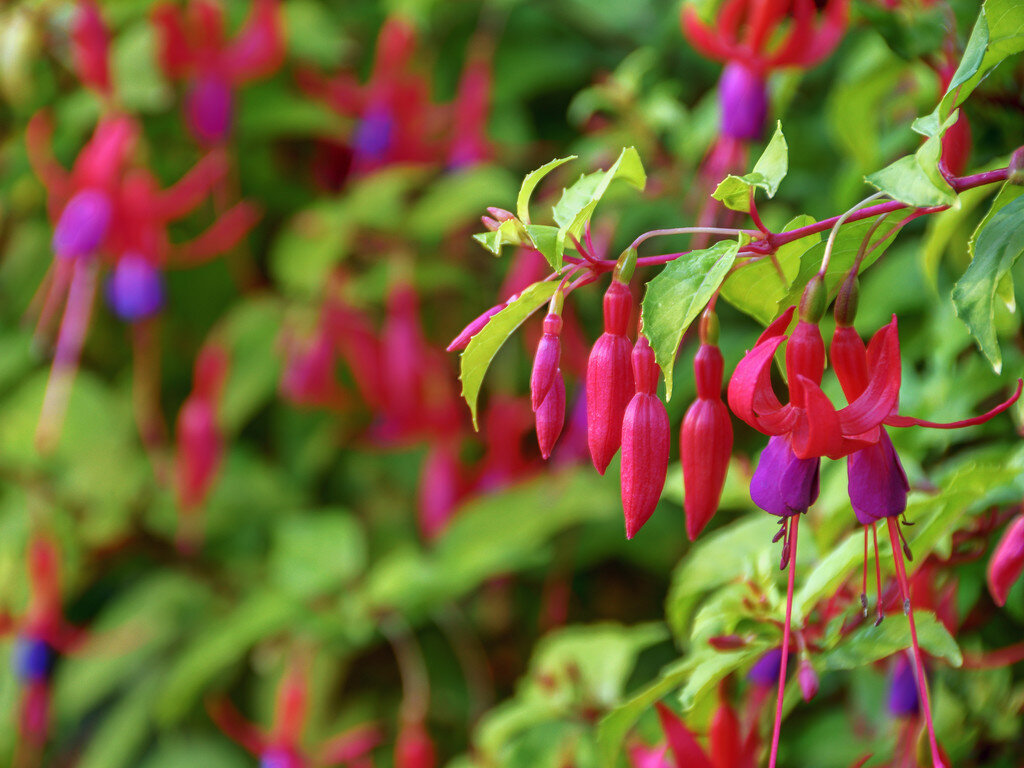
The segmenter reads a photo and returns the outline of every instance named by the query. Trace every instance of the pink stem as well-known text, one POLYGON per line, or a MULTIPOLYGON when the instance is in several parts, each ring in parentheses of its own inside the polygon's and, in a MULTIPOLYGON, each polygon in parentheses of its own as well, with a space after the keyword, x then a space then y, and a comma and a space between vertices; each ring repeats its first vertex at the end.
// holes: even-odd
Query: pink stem
POLYGON ((791 631, 791 622, 794 587, 799 515, 795 515, 791 518, 790 527, 790 538, 788 542, 790 547, 790 556, 785 620, 783 638, 782 652, 776 709, 769 768, 775 768, 781 729, 781 723, 791 631))
POLYGON ((929 740, 932 760, 934 768, 945 768, 941 759, 933 725, 927 682, 925 675, 910 598, 910 592, 905 567, 897 517, 888 517, 888 526, 898 582, 905 602, 905 611, 908 617, 914 656, 919 696, 925 717, 929 740))

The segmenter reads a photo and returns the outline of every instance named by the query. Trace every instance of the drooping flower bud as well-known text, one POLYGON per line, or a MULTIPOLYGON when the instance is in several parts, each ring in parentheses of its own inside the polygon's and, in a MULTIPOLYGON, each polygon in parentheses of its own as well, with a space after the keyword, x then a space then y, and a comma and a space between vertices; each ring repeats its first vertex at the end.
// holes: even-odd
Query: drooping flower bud
POLYGON ((1024 571, 1024 514, 1020 514, 1010 523, 989 561, 987 572, 987 579, 990 593, 997 604, 1001 606, 1005 605, 1008 592, 1024 571))
POLYGON ((1024 145, 1015 150, 1011 156, 1008 168, 1008 183, 1020 186, 1024 185, 1024 145))
POLYGON ((434 745, 423 723, 418 720, 410 720, 403 723, 396 742, 394 760, 395 768, 433 768, 436 764, 436 757, 434 745))
POLYGON ((555 378, 548 390, 541 405, 535 410, 535 421, 539 447, 543 458, 547 461, 563 429, 565 418, 566 396, 564 380, 560 369, 555 371, 555 378))
POLYGON ((809 658, 804 657, 800 659, 798 670, 798 681, 804 700, 808 702, 812 700, 816 695, 819 689, 819 679, 815 669, 809 658))
POLYGON ((558 314, 550 313, 544 318, 543 329, 543 334, 538 344, 531 376, 531 405, 533 410, 537 411, 547 395, 554 382, 559 369, 560 355, 561 351, 559 334, 562 328, 562 318, 558 314))
POLYGON ((685 414, 680 435, 680 447, 685 495, 684 502, 688 538, 693 541, 705 527, 717 510, 725 482, 733 441, 733 432, 728 410, 721 398, 723 359, 717 346, 702 344, 693 360, 698 397, 685 414))
POLYGON ((630 345, 626 332, 632 308, 632 298, 627 285, 613 280, 604 297, 604 332, 594 344, 588 361, 586 383, 588 442, 593 463, 598 472, 603 474, 620 445, 622 434, 622 420, 626 407, 634 393, 633 378, 630 363, 630 345))
POLYGON ((492 307, 469 323, 452 341, 447 347, 446 351, 451 352, 458 351, 466 348, 472 338, 484 328, 493 316, 502 310, 507 306, 507 301, 492 307))
POLYGON ((627 538, 631 539, 651 516, 660 498, 665 482, 669 453, 669 421, 665 407, 656 394, 658 371, 653 352, 647 339, 641 334, 632 353, 632 363, 636 392, 625 410, 622 422, 622 441, 621 492, 625 517, 627 538))
POLYGON ((722 135, 734 139, 753 141, 760 139, 763 133, 769 104, 768 92, 764 77, 741 61, 730 61, 724 68, 718 86, 718 97, 721 116, 720 131, 722 135))

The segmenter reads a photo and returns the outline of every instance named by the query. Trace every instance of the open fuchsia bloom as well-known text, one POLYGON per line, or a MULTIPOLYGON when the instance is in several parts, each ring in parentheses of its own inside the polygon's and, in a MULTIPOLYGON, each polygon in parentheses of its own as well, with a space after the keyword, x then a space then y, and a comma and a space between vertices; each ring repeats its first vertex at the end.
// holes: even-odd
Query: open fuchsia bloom
MULTIPOLYGON (((0 616, 0 636, 13 632, 17 634, 13 662, 14 671, 22 686, 18 720, 21 750, 38 756, 46 742, 50 720, 51 678, 60 654, 69 654, 78 650, 89 637, 86 631, 71 625, 64 619, 60 572, 60 553, 54 541, 44 534, 35 533, 29 541, 28 552, 30 595, 28 608, 22 617, 0 616)), ((21 758, 28 761, 33 759, 28 753, 21 758)))
POLYGON ((989 560, 987 571, 987 581, 990 593, 997 605, 1005 605, 1009 590, 1020 578, 1024 570, 1024 514, 1020 514, 1012 520, 989 560))
POLYGON ((278 688, 272 727, 265 732, 246 720, 226 698, 208 699, 206 705, 210 717, 225 734, 259 759, 261 768, 325 768, 342 765, 359 765, 380 742, 382 736, 376 724, 367 723, 356 726, 327 740, 310 755, 303 748, 302 741, 308 714, 309 696, 307 675, 302 665, 294 660, 286 671, 278 688))
POLYGON ((203 145, 219 145, 227 139, 232 127, 234 108, 234 88, 249 82, 270 76, 282 66, 285 53, 285 38, 282 18, 277 0, 253 0, 250 16, 235 36, 228 40, 225 32, 223 8, 214 0, 191 0, 184 14, 177 5, 161 4, 153 10, 153 20, 160 37, 160 61, 167 78, 187 81, 186 102, 187 124, 195 139, 203 145))

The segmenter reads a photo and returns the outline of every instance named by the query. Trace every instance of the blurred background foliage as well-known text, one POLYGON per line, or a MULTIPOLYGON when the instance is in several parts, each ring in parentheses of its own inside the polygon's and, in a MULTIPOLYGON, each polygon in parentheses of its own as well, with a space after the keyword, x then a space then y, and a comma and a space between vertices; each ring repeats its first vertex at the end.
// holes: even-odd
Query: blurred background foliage
MULTIPOLYGON (((299 407, 280 395, 288 330, 313 328, 332 274, 345 271, 345 297, 379 329, 396 273, 415 286, 424 336, 439 350, 473 317, 498 301, 514 252, 495 260, 470 239, 486 205, 512 208, 521 175, 554 157, 580 155, 543 184, 534 206, 550 205, 579 172, 609 166, 623 146, 636 146, 648 173, 647 191, 610 194, 594 223, 615 255, 644 229, 690 224, 702 193, 695 173, 716 133, 715 64, 700 58, 680 36, 676 1, 341 2, 283 0, 288 56, 280 71, 239 91, 232 145, 241 197, 261 205, 263 217, 234 256, 169 274, 160 337, 161 411, 170 424, 188 395, 196 350, 214 333, 233 361, 220 412, 228 443, 223 466, 205 505, 205 541, 191 558, 175 550, 175 493, 139 440, 132 414, 132 361, 127 326, 97 305, 58 449, 43 457, 32 444, 49 363, 22 319, 52 258, 43 187, 28 166, 24 137, 28 117, 45 106, 54 114, 56 155, 68 167, 101 113, 101 102, 71 74, 68 35, 73 3, 31 0, 0 7, 3 99, 0 119, 0 606, 19 615, 27 602, 26 548, 33 527, 49 530, 61 550, 66 615, 92 632, 88 645, 55 668, 52 730, 44 765, 97 768, 249 765, 249 758, 211 724, 203 700, 226 695, 254 722, 269 725, 275 688, 296 647, 312 654, 310 742, 364 720, 380 720, 387 736, 375 759, 389 766, 404 690, 388 637, 418 648, 430 681, 428 728, 442 762, 463 766, 624 765, 622 746, 635 722, 644 742, 659 738, 651 703, 663 696, 690 709, 687 721, 704 733, 719 682, 779 643, 780 579, 770 520, 752 507, 746 489, 760 437, 741 429, 721 511, 700 541, 690 546, 683 531, 681 475, 673 460, 660 509, 634 541, 623 539, 616 462, 604 478, 578 459, 543 467, 528 422, 511 418, 490 438, 517 452, 515 474, 466 494, 441 537, 425 543, 417 523, 417 497, 429 439, 390 444, 374 437, 375 411, 353 391, 351 370, 336 369, 349 398, 338 410, 299 407), (410 15, 418 31, 417 63, 438 103, 452 100, 472 35, 481 31, 495 43, 488 134, 495 151, 488 161, 450 171, 435 163, 390 166, 327 190, 317 180, 318 144, 350 138, 355 124, 302 92, 295 77, 302 67, 369 77, 377 31, 397 11, 410 15), (706 644, 709 636, 749 633, 744 648, 724 654, 706 644), (742 606, 748 589, 763 596, 759 619, 742 606)), ((922 642, 931 654, 937 726, 955 765, 1015 768, 1024 749, 1022 668, 956 669, 965 657, 1018 642, 1024 630, 1024 594, 1019 583, 1000 612, 983 589, 988 538, 975 558, 956 557, 955 534, 1019 502, 1024 486, 1019 404, 1010 418, 960 432, 908 430, 892 434, 911 480, 912 545, 919 563, 934 552, 944 585, 955 581, 960 624, 955 640, 933 619, 922 618, 922 642)), ((773 74, 771 115, 782 119, 791 150, 789 177, 760 213, 773 230, 798 215, 831 217, 864 195, 863 177, 918 145, 908 123, 934 107, 940 84, 921 59, 940 47, 950 11, 964 42, 979 4, 855 3, 849 30, 834 56, 810 71, 773 74)), ((968 264, 967 242, 993 190, 965 193, 962 206, 911 224, 863 278, 858 329, 867 335, 898 312, 904 357, 901 411, 934 420, 961 418, 995 402, 1022 370, 1024 343, 1012 290, 995 309, 1004 371, 996 376, 954 313, 949 290, 968 264)), ((897 728, 885 708, 885 658, 906 645, 904 622, 895 616, 879 632, 858 631, 815 656, 822 687, 814 706, 792 705, 784 730, 784 765, 848 766, 864 752, 891 753, 897 728)), ((182 124, 180 89, 161 73, 149 2, 109 0, 101 10, 112 31, 112 71, 123 108, 139 117, 145 132, 139 153, 166 185, 201 156, 182 124)), ((827 462, 800 554, 805 612, 859 576, 859 546, 841 462, 827 462)), ((974 131, 970 169, 1001 166, 1022 138, 1024 66, 1013 58, 990 75, 965 107, 974 131)), ((484 387, 484 433, 473 435, 463 408, 457 455, 468 474, 487 462, 487 411, 526 393, 535 327, 498 355, 484 387)), ((13 756, 20 682, 7 665, 0 672, 0 764, 13 756)), ((722 346, 729 369, 761 330, 751 318, 721 304, 722 346)), ((689 338, 678 358, 670 416, 675 426, 694 394, 689 338)), ((573 297, 588 341, 600 332, 600 291, 573 297)), ((174 241, 194 235, 213 213, 207 209, 171 229, 174 241)), ((248 2, 224 0, 231 29, 242 23, 248 2)), ((445 374, 457 386, 455 356, 445 374)))

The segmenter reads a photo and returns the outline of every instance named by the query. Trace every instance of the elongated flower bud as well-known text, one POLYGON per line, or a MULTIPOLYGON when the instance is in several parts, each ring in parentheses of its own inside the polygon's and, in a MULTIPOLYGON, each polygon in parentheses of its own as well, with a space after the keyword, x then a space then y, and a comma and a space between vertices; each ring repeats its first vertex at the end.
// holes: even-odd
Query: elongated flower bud
POLYGON ((1005 605, 1008 592, 1024 571, 1024 514, 1020 514, 1011 522, 995 550, 988 564, 987 575, 989 590, 996 603, 1001 606, 1005 605))
POLYGON ((798 681, 804 700, 810 702, 816 695, 819 688, 819 678, 809 658, 801 658, 798 669, 798 681))
POLYGON ((702 343, 694 360, 694 367, 698 398, 687 411, 681 430, 680 445, 685 495, 684 503, 688 538, 693 541, 705 527, 717 510, 724 485, 733 443, 733 432, 728 410, 721 398, 723 360, 718 347, 702 343))
POLYGON ((418 506, 420 531, 424 539, 428 541, 435 539, 446 527, 458 503, 462 488, 461 466, 454 446, 442 443, 432 447, 423 465, 419 488, 418 506))
POLYGON ((535 409, 535 420, 539 447, 543 458, 548 460, 564 426, 566 395, 564 382, 560 369, 556 369, 554 380, 539 407, 535 409))
POLYGON ((593 463, 598 472, 602 475, 621 444, 623 412, 633 395, 633 379, 630 363, 630 343, 625 334, 632 308, 632 298, 626 285, 614 280, 604 296, 604 322, 605 332, 594 344, 588 361, 586 383, 588 442, 593 463))
POLYGON ((395 748, 394 761, 395 768, 433 768, 436 764, 436 757, 434 745, 423 723, 415 720, 404 723, 398 736, 395 748))
POLYGON ((660 498, 665 482, 669 452, 669 421, 665 407, 656 394, 658 370, 652 350, 646 338, 641 335, 632 353, 632 362, 637 391, 626 408, 622 423, 622 444, 621 491, 625 517, 627 538, 631 539, 651 516, 660 498))
POLYGON ((507 306, 507 301, 492 307, 472 321, 453 339, 446 349, 446 351, 451 352, 458 351, 466 348, 472 338, 484 328, 493 316, 502 310, 507 306))
POLYGON ((825 359, 825 349, 819 326, 802 320, 797 325, 787 344, 785 355, 791 401, 795 407, 805 408, 805 389, 800 379, 802 375, 816 384, 821 384, 824 371, 825 359))
POLYGON ((531 403, 533 411, 537 411, 543 402, 555 380, 559 367, 561 349, 559 335, 562 328, 562 319, 558 314, 550 313, 544 318, 543 333, 538 345, 531 376, 531 403))

